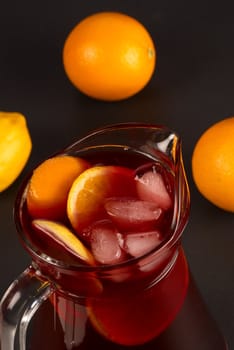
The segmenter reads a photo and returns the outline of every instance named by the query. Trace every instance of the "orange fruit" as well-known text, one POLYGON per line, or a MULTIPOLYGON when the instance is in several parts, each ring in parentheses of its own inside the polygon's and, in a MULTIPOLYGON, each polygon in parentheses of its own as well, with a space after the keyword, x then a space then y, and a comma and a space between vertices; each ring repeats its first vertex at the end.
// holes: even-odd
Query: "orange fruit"
POLYGON ((82 234, 83 230, 87 228, 97 220, 101 220, 107 218, 107 214, 104 207, 105 201, 108 197, 123 196, 130 197, 136 195, 136 190, 133 171, 124 167, 116 166, 95 166, 84 171, 73 183, 68 195, 67 206, 67 215, 74 229, 80 234, 82 234))
POLYGON ((194 180, 197 187, 203 196, 216 206, 228 211, 234 212, 234 117, 229 117, 214 124, 203 133, 197 142, 194 149, 192 157, 192 171, 194 180))
POLYGON ((156 50, 152 39, 149 33, 143 25, 135 19, 125 14, 114 12, 102 12, 91 15, 84 19, 76 25, 66 38, 63 50, 63 62, 66 74, 72 83, 82 92, 93 98, 110 101, 125 99, 139 92, 149 81, 155 69, 156 57, 156 50))
POLYGON ((65 226, 63 224, 48 220, 40 219, 36 219, 32 221, 33 228, 35 228, 42 234, 46 237, 53 238, 51 239, 55 241, 71 254, 77 258, 90 265, 94 265, 95 261, 93 256, 91 253, 77 237, 65 226))
POLYGON ((56 156, 48 159, 39 165, 34 171, 29 183, 26 200, 29 213, 35 218, 40 218, 56 220, 64 218, 66 214, 66 207, 68 192, 73 182, 79 174, 89 167, 89 163, 80 158, 69 156, 56 156))

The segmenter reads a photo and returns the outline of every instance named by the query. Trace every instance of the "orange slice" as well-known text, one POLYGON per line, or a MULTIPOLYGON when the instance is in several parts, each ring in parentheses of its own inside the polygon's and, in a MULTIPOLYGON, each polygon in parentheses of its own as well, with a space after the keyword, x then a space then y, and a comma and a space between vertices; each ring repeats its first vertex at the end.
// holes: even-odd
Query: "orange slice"
POLYGON ((108 217, 104 207, 106 199, 112 197, 124 196, 129 197, 136 196, 136 185, 134 179, 134 175, 133 171, 127 168, 118 166, 97 166, 85 170, 74 182, 69 192, 67 204, 67 215, 74 229, 81 234, 84 229, 88 227, 97 220, 101 220, 108 217))
POLYGON ((41 233, 50 238, 60 245, 68 252, 80 260, 90 265, 94 265, 95 263, 94 257, 91 253, 79 239, 65 226, 63 224, 52 221, 41 219, 36 219, 32 221, 33 227, 37 229, 41 233))
POLYGON ((54 220, 63 219, 66 214, 66 207, 68 192, 73 182, 79 174, 90 166, 89 163, 82 159, 70 156, 56 156, 58 157, 49 158, 38 166, 34 171, 29 183, 27 195, 27 205, 29 213, 31 214, 33 218, 41 218, 54 220))

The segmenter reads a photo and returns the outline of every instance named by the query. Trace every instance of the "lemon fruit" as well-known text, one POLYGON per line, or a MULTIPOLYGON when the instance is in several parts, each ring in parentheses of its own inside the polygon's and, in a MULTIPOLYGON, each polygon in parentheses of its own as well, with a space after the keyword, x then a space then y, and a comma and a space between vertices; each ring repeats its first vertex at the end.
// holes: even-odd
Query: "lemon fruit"
POLYGON ((27 126, 25 117, 21 114, 16 112, 6 112, 0 111, 0 192, 1 192, 8 188, 16 179, 19 175, 23 169, 28 159, 31 152, 32 144, 30 135, 27 126))
POLYGON ((214 124, 205 131, 198 140, 194 148, 192 159, 192 173, 196 185, 201 194, 212 203, 218 207, 230 212, 234 212, 234 117, 229 117, 214 124))

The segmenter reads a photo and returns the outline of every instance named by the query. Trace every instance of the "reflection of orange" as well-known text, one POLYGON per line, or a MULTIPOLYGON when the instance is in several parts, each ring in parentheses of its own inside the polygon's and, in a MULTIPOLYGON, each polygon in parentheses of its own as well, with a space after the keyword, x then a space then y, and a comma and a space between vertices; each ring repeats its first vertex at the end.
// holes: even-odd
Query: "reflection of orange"
POLYGON ((30 180, 27 195, 27 204, 29 212, 34 218, 55 219, 62 219, 66 214, 66 205, 68 192, 73 182, 77 176, 89 166, 87 162, 79 158, 68 156, 52 157, 45 161, 34 170, 32 177, 30 180))
POLYGON ((87 311, 89 319, 92 325, 97 332, 103 336, 107 338, 108 338, 108 333, 105 329, 104 325, 99 321, 92 309, 93 308, 88 305, 87 307, 87 311))
POLYGON ((142 24, 133 18, 123 14, 111 12, 104 12, 92 15, 86 18, 76 25, 66 39, 63 51, 63 61, 65 70, 68 77, 75 86, 84 93, 94 98, 106 100, 120 100, 132 96, 143 88, 149 81, 154 71, 156 58, 156 51, 152 40, 149 34, 142 24))
MULTIPOLYGON (((146 343, 156 337, 166 329, 175 318, 183 303, 187 292, 188 284, 188 266, 183 251, 180 250, 176 261, 172 268, 163 278, 158 281, 154 272, 153 272, 151 281, 149 285, 139 279, 136 284, 131 284, 130 281, 125 285, 115 283, 111 284, 107 284, 103 291, 102 297, 88 299, 87 304, 88 314, 90 321, 95 329, 98 333, 112 342, 126 346, 137 346, 146 343), (156 282, 153 285, 152 281, 156 282)), ((135 272, 134 278, 138 278, 135 272)))
POLYGON ((215 124, 205 131, 199 139, 195 146, 192 158, 192 168, 194 180, 201 194, 211 202, 222 209, 229 211, 234 212, 234 116, 223 120, 215 124))
POLYGON ((91 225, 96 220, 100 220, 106 218, 107 214, 104 209, 105 200, 109 197, 122 196, 132 196, 136 195, 136 191, 133 171, 127 168, 118 166, 95 166, 97 167, 92 167, 83 172, 73 183, 68 195, 67 208, 67 214, 74 229, 79 233, 84 229, 91 225))

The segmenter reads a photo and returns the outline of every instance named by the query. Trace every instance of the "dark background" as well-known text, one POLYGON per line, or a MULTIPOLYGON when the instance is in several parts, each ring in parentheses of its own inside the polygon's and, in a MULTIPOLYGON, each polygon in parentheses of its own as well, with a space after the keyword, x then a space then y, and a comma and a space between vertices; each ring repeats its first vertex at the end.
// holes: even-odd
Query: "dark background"
POLYGON ((234 225, 233 214, 218 209, 203 198, 195 188, 191 174, 191 155, 196 142, 204 130, 217 121, 234 114, 234 39, 233 1, 218 2, 199 0, 193 2, 180 0, 134 1, 80 1, 76 0, 56 1, 8 1, 0 4, 0 110, 19 111, 26 116, 33 143, 33 149, 28 163, 22 174, 12 186, 0 195, 0 297, 8 286, 29 263, 30 259, 19 243, 12 217, 12 208, 19 185, 27 172, 37 163, 55 151, 59 150, 92 129, 109 123, 129 121, 143 121, 164 124, 176 130, 183 138, 183 154, 191 192, 191 213, 189 223, 185 231, 183 240, 186 253, 193 273, 204 298, 226 337, 230 350, 234 348, 234 225), (141 92, 128 100, 112 103, 93 100, 81 94, 70 83, 64 73, 61 57, 62 49, 67 34, 77 22, 89 14, 104 10, 121 11, 136 18, 144 24, 151 34, 157 49, 157 68, 149 85, 141 92))

